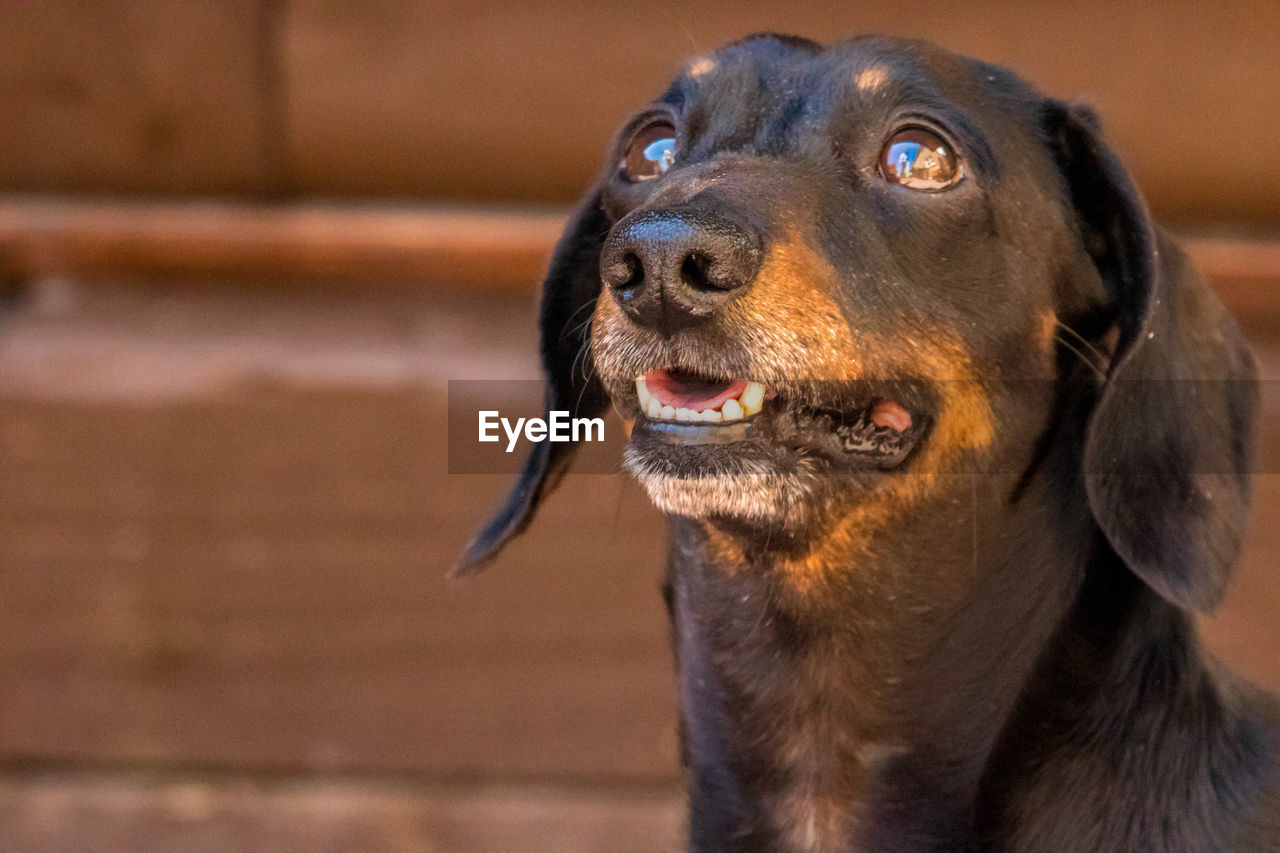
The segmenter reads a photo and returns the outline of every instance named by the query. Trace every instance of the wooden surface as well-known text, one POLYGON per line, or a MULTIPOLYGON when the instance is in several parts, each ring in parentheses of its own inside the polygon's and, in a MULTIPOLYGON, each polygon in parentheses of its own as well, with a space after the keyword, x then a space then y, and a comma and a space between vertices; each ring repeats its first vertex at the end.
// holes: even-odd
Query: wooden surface
POLYGON ((278 153, 283 132, 271 103, 270 42, 264 40, 271 0, 183 0, 177 3, 136 3, 120 0, 68 4, 54 0, 0 3, 0 162, 0 186, 51 191, 131 191, 157 193, 267 193, 279 182, 282 165, 278 153))
POLYGON ((443 290, 493 292, 506 295, 532 295, 567 215, 563 210, 356 204, 237 204, 200 201, 157 203, 0 195, 0 275, 31 277, 52 275, 209 276, 252 278, 279 286, 300 280, 339 279, 369 283, 378 281, 413 282, 443 290))
POLYGON ((81 772, 0 777, 0 841, 7 851, 102 853, 142 850, 193 853, 260 850, 357 851, 364 853, 658 853, 680 851, 684 820, 683 798, 676 790, 640 791, 504 785, 472 787, 408 784, 402 781, 334 779, 282 780, 216 775, 81 772))
POLYGON ((671 684, 657 588, 662 544, 658 520, 621 477, 585 476, 548 507, 548 523, 515 550, 508 568, 462 585, 445 581, 446 568, 507 486, 506 477, 448 475, 443 393, 450 348, 509 350, 511 337, 531 344, 527 308, 437 314, 421 301, 258 297, 230 294, 130 298, 118 293, 86 296, 84 323, 43 319, 0 338, 10 386, 0 413, 0 755, 53 760, 273 769, 350 768, 471 776, 673 779, 675 771, 671 684), (608 507, 610 524, 580 510, 583 506, 608 507))
MULTIPOLYGON (((443 571, 509 485, 506 476, 449 474, 444 436, 444 379, 530 377, 534 348, 530 305, 483 299, 442 303, 418 294, 375 288, 354 292, 200 286, 136 290, 104 283, 51 280, 41 285, 0 328, 0 849, 335 849, 520 850, 663 849, 680 824, 673 685, 659 583, 664 545, 661 521, 628 478, 572 473, 530 532, 472 582, 447 583, 443 571)), ((1262 359, 1269 382, 1255 525, 1226 602, 1207 627, 1210 645, 1232 666, 1267 687, 1280 690, 1280 605, 1274 556, 1280 546, 1280 406, 1280 357, 1266 340, 1262 359)))
MULTIPOLYGON (((464 207, 351 204, 236 204, 199 201, 156 203, 0 194, 0 275, 16 279, 55 275, 104 276, 252 277, 278 286, 299 280, 336 279, 359 283, 394 282, 444 294, 458 291, 532 298, 567 214, 558 208, 464 207)), ((1280 327, 1280 240, 1188 234, 1181 238, 1199 269, 1209 276, 1235 315, 1260 336, 1280 327)))
POLYGON ((1145 0, 1131 3, 938 0, 920 8, 881 3, 802 0, 786 4, 708 0, 693 8, 668 0, 632 4, 419 0, 188 0, 160 5, 116 0, 72 4, 33 0, 0 4, 0 190, 173 194, 196 193, 268 197, 328 196, 569 202, 587 185, 618 122, 662 91, 682 61, 750 32, 775 29, 829 41, 863 31, 918 36, 1016 69, 1055 97, 1081 96, 1098 107, 1114 140, 1162 217, 1184 223, 1231 221, 1280 228, 1280 159, 1270 155, 1280 126, 1280 5, 1266 0, 1145 0))

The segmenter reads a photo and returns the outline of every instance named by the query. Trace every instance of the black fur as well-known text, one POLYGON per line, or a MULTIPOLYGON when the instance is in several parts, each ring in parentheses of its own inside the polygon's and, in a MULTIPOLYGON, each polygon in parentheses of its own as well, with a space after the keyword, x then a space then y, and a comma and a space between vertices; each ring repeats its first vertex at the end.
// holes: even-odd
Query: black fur
MULTIPOLYGON (((673 111, 680 125, 678 166, 654 185, 626 185, 614 172, 626 132, 557 250, 543 295, 542 331, 549 406, 601 411, 616 388, 572 369, 586 339, 566 331, 600 297, 600 247, 620 218, 708 198, 766 235, 801 210, 814 225, 805 238, 843 278, 841 308, 853 334, 944 328, 961 337, 984 369, 996 427, 993 447, 971 458, 986 474, 949 477, 803 594, 777 570, 786 560, 828 549, 823 522, 801 528, 673 516, 667 595, 681 687, 681 741, 690 787, 692 850, 1173 851, 1280 850, 1280 714, 1274 701, 1224 671, 1199 648, 1193 617, 1219 600, 1246 521, 1256 401, 1253 364, 1234 324, 1171 239, 1157 228, 1089 111, 1044 98, 1009 72, 917 43, 869 37, 824 50, 809 41, 763 35, 741 40, 714 55, 714 74, 681 76, 652 108, 673 111), (945 127, 965 156, 967 189, 923 200, 886 189, 867 168, 899 114, 945 127), (1051 381, 1020 384, 990 378, 1016 374, 1032 338, 1027 306, 1043 303, 1069 328, 1051 381), (884 70, 884 89, 852 94, 849 81, 864 69, 884 70), (731 565, 707 542, 714 533, 739 544, 745 557, 731 565)), ((572 452, 539 445, 508 503, 462 559, 464 569, 488 559, 524 526, 572 452)))

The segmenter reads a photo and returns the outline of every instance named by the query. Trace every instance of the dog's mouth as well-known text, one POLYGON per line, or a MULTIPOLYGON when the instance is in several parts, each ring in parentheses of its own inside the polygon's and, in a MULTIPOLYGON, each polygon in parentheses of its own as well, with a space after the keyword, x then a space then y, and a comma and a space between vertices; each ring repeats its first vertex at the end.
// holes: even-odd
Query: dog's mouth
MULTIPOLYGON (((654 369, 635 379, 636 422, 632 440, 640 451, 661 452, 663 446, 738 445, 734 449, 743 460, 762 462, 762 449, 776 464, 778 451, 801 456, 820 457, 839 470, 856 469, 891 469, 903 463, 922 438, 928 427, 927 404, 918 389, 899 383, 811 383, 775 388, 750 379, 717 377, 678 368, 654 369)), ((712 460, 706 451, 684 460, 681 468, 705 468, 712 460)))
POLYGON ((639 407, 646 418, 656 421, 673 421, 685 423, 721 423, 737 421, 758 414, 762 409, 767 391, 761 383, 741 379, 728 381, 715 379, 679 369, 658 369, 636 378, 636 385, 639 407))

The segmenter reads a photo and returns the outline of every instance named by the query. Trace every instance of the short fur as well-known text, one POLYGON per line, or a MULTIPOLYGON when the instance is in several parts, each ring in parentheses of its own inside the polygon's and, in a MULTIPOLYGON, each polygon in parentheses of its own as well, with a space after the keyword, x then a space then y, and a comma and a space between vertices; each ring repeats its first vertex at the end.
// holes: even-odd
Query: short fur
MULTIPOLYGON (((780 468, 772 451, 673 455, 633 442, 626 462, 670 519, 669 601, 680 683, 682 746, 689 784, 691 850, 882 851, 1280 850, 1280 713, 1274 700, 1220 669, 1199 646, 1193 616, 1218 602, 1245 527, 1256 402, 1253 364, 1234 324, 1171 238, 1158 229, 1089 110, 1048 99, 1007 71, 915 42, 868 37, 825 48, 803 39, 762 34, 693 61, 663 96, 622 131, 599 180, 566 228, 543 291, 542 332, 549 407, 635 412, 634 377, 667 365, 753 379, 817 399, 871 386, 918 401, 931 427, 905 462, 887 471, 837 474, 805 455, 780 468), (760 236, 761 258, 752 282, 685 327, 637 324, 600 279, 623 228, 664 216, 727 223, 760 236), (965 179, 947 192, 920 194, 882 181, 874 166, 884 139, 905 121, 946 129, 964 161, 965 179), (615 167, 635 127, 657 114, 679 127, 676 165, 657 181, 628 184, 615 167)), ((523 528, 570 456, 564 445, 539 445, 507 504, 466 553, 460 571, 482 564, 523 528)))

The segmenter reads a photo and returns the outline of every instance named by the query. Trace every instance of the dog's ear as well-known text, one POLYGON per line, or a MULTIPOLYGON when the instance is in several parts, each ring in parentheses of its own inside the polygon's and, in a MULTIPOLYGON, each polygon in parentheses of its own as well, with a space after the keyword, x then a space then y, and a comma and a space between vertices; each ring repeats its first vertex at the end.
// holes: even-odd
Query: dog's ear
MULTIPOLYGON (((592 367, 589 338, 594 305, 602 286, 598 266, 601 249, 611 224, 603 208, 600 189, 594 189, 579 203, 556 247, 542 289, 540 313, 541 358, 546 380, 545 411, 569 411, 572 417, 596 417, 609 405, 607 396, 592 367)), ((450 572, 454 576, 467 575, 497 555, 504 545, 528 526, 538 506, 561 479, 577 448, 576 443, 547 441, 535 443, 519 477, 502 506, 471 543, 450 572)))
POLYGON ((1090 509, 1115 553, 1151 588, 1178 606, 1208 611, 1220 600, 1230 567, 1238 555, 1248 510, 1251 460, 1257 397, 1254 363, 1236 325, 1181 249, 1155 226, 1136 187, 1101 138, 1097 118, 1085 108, 1052 103, 1047 108, 1048 132, 1071 196, 1084 246, 1100 273, 1114 309, 1115 346, 1109 371, 1088 425, 1083 462, 1090 509))

